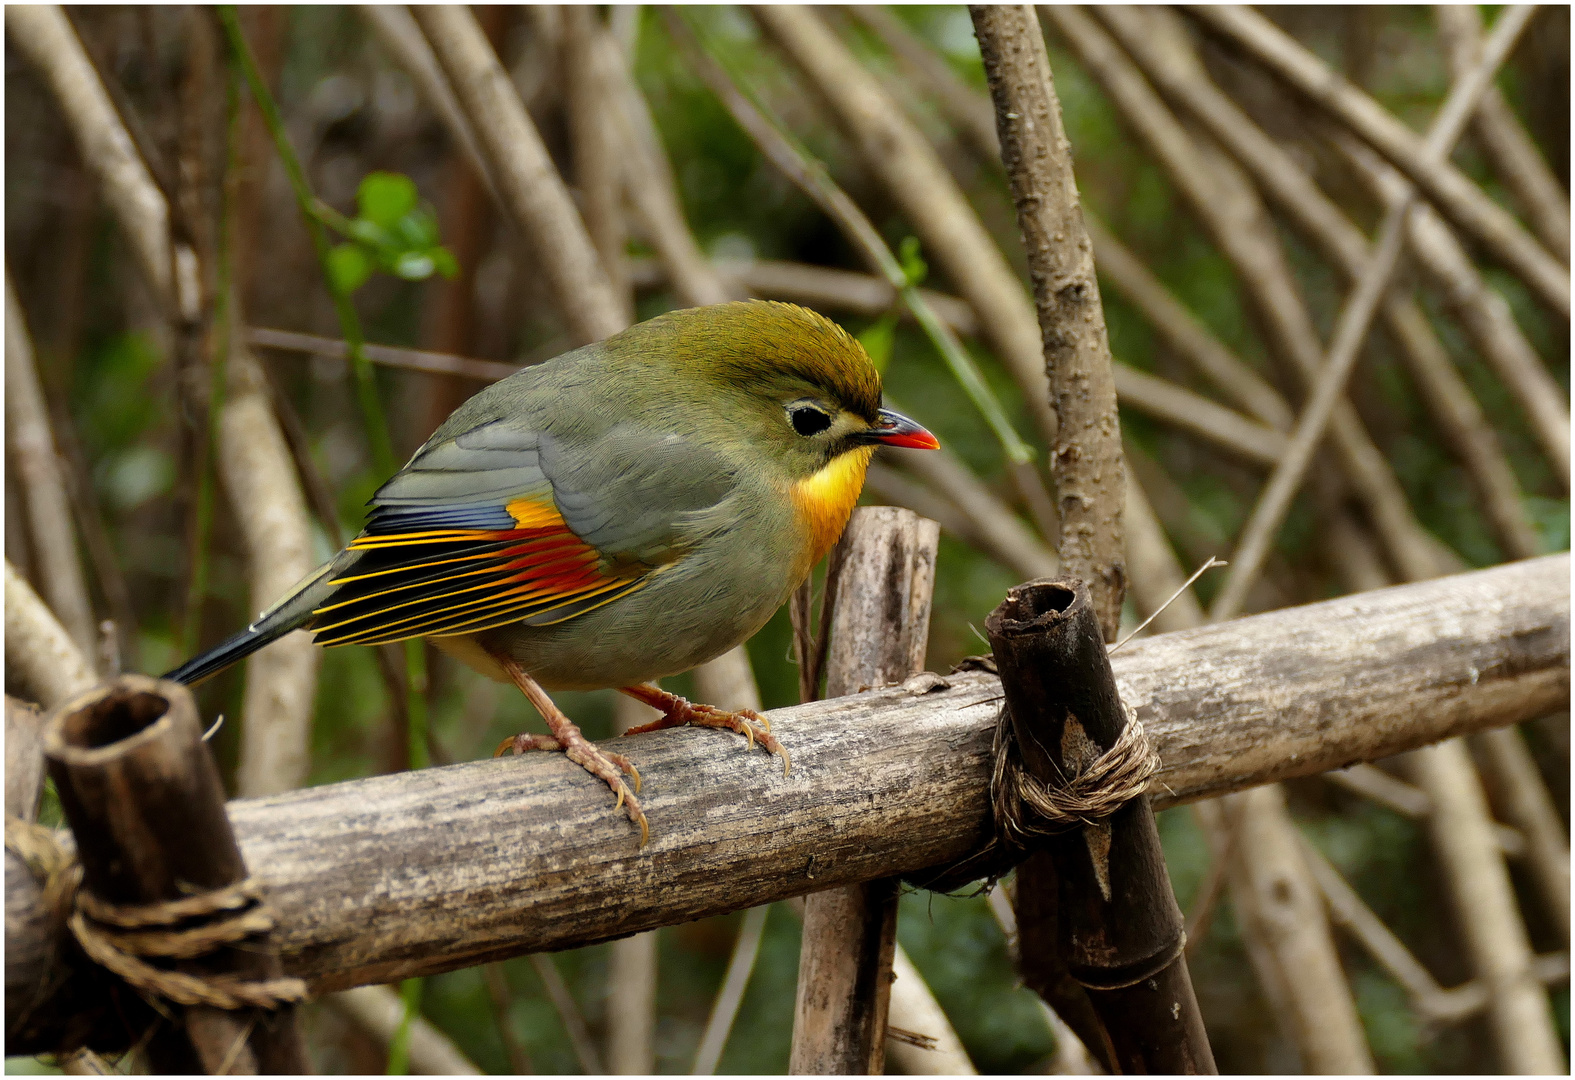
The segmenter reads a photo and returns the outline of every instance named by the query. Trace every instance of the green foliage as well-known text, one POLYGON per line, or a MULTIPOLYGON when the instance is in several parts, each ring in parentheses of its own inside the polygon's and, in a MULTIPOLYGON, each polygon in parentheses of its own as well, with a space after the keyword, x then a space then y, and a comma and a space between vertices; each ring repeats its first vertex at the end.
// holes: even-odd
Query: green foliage
POLYGON ((335 288, 346 295, 356 292, 376 272, 380 271, 407 281, 424 281, 435 273, 451 279, 459 272, 453 254, 439 243, 437 219, 431 207, 420 203, 415 183, 409 177, 398 173, 372 172, 361 181, 357 194, 358 217, 350 220, 325 209, 319 211, 326 224, 349 239, 329 250, 329 269, 335 288))

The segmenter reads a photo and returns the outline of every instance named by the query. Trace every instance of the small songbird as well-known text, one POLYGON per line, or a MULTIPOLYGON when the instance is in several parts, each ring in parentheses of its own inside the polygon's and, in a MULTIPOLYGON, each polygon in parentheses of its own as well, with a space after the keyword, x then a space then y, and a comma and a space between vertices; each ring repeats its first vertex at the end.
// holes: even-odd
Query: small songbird
POLYGON ((876 445, 937 448, 937 440, 919 424, 882 406, 882 379, 859 343, 830 320, 793 304, 751 301, 670 312, 507 377, 467 400, 372 498, 365 528, 344 550, 241 632, 165 676, 189 685, 211 676, 296 628, 309 629, 319 645, 375 645, 421 637, 483 674, 518 686, 546 720, 552 736, 515 735, 497 751, 558 750, 609 785, 646 841, 649 826, 622 774, 641 782, 628 758, 596 748, 545 691, 617 688, 664 714, 639 732, 689 723, 732 730, 789 760, 762 716, 689 703, 655 686, 654 680, 691 669, 748 639, 767 622, 841 535, 860 493, 876 445))

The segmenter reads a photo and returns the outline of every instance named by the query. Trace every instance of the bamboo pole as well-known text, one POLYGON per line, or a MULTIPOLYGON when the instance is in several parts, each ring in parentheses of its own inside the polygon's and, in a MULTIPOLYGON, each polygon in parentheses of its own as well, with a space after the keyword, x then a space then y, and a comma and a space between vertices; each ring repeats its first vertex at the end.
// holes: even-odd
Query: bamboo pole
MULTIPOLYGON (((970 672, 773 712, 774 727, 795 747, 792 777, 716 755, 708 732, 678 730, 637 737, 648 780, 647 814, 661 826, 639 859, 586 781, 547 756, 479 762, 370 778, 230 804, 229 813, 248 863, 269 882, 285 969, 324 991, 448 970, 524 953, 575 947, 831 887, 949 863, 970 853, 990 832, 987 775, 1002 686, 991 674, 970 672)), ((1164 764, 1154 780, 1156 808, 1383 757, 1471 730, 1516 723, 1567 707, 1569 688, 1569 557, 1567 553, 1134 641, 1112 656, 1123 700, 1135 708, 1164 764)), ((27 874, 7 876, 7 986, 45 987, 37 943, 52 939, 36 882, 27 874)), ((7 996, 8 1047, 13 1054, 54 1048, 70 1016, 45 1002, 21 1030, 14 1026, 27 998, 7 996)))
POLYGON ((1448 161, 1437 161, 1416 133, 1264 17, 1245 8, 1189 4, 1185 9, 1211 31, 1220 34, 1386 157, 1452 225, 1487 249, 1495 259, 1522 279, 1551 311, 1567 320, 1570 314, 1569 271, 1535 241, 1508 212, 1502 209, 1448 161))
MULTIPOLYGON (((796 1074, 882 1074, 884 1069, 899 885, 894 877, 812 894, 806 898, 789 1072, 796 1074)), ((839 544, 837 588, 832 603, 826 674, 826 697, 839 697, 871 687, 898 682, 924 668, 939 526, 908 511, 885 506, 856 509, 839 544)))

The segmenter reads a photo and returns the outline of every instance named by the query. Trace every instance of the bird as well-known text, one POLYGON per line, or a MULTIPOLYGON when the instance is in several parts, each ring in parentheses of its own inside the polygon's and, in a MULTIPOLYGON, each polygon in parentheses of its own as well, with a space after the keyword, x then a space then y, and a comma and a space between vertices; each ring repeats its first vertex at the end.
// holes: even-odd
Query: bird
POLYGON ((656 680, 695 668, 758 632, 838 540, 861 493, 867 466, 879 445, 938 449, 936 437, 912 419, 882 406, 882 377, 859 342, 830 319, 795 304, 756 300, 669 311, 605 339, 513 373, 466 400, 371 498, 365 526, 349 544, 241 631, 164 676, 193 686, 298 627, 314 632, 317 645, 378 645, 419 637, 485 676, 517 686, 543 717, 552 735, 520 734, 504 741, 496 753, 558 750, 609 787, 646 844, 650 829, 639 801, 640 773, 626 756, 597 748, 553 702, 548 691, 615 688, 658 709, 662 717, 626 735, 687 724, 730 730, 791 762, 761 715, 692 703, 657 687, 656 680))

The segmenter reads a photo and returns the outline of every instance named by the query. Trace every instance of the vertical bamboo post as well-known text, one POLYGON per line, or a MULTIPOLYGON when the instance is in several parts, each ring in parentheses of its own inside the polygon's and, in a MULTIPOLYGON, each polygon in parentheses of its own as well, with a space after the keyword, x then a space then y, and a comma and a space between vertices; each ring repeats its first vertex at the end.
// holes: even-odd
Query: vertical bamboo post
MULTIPOLYGON (((1215 1065, 1187 970, 1182 916, 1172 891, 1152 810, 1146 798, 1135 798, 1104 819, 1047 839, 1041 855, 1053 868, 1052 873, 1020 873, 1017 898, 1023 977, 1032 985, 1049 982, 1043 971, 1060 969, 1052 949, 1087 993, 1105 1029, 1117 1069, 1127 1073, 1214 1073, 1215 1065), (1054 942, 1035 928, 1055 926, 1054 942)), ((1088 587, 1076 578, 1018 585, 985 622, 1025 768, 1043 782, 1053 784, 1078 774, 1116 743, 1127 722, 1088 587)))
MULTIPOLYGON (((882 1075, 895 945, 898 883, 893 877, 810 895, 806 900, 789 1073, 882 1075)), ((889 506, 856 509, 840 543, 840 579, 832 605, 830 648, 827 663, 827 697, 840 696, 900 680, 922 669, 927 643, 939 526, 907 510, 889 506)))
MULTIPOLYGON (((179 684, 128 674, 64 703, 45 725, 44 750, 83 865, 83 889, 110 906, 160 904, 239 884, 249 875, 225 811, 223 788, 189 691, 179 684)), ((183 1018, 191 1046, 184 1053, 174 1038, 164 1042, 172 1063, 210 1073, 303 1073, 311 1071, 292 1006, 275 1009, 222 1010, 203 1006, 188 1007, 183 1018)), ((254 980, 279 978, 283 971, 277 953, 255 938, 179 964, 178 971, 201 977, 228 975, 254 980)))

